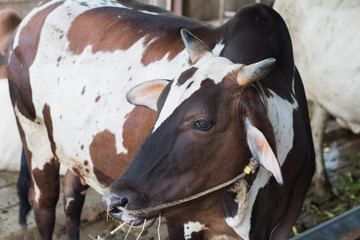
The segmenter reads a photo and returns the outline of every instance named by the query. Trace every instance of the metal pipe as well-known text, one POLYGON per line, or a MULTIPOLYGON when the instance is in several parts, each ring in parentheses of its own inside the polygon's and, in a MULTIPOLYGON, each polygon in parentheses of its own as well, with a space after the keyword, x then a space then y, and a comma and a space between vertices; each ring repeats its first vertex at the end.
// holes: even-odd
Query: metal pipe
POLYGON ((291 240, 325 240, 334 239, 349 240, 358 239, 360 236, 360 206, 357 207, 342 214, 334 218, 316 226, 302 233, 297 236, 290 239, 291 240))
POLYGON ((170 11, 172 10, 172 0, 166 0, 166 9, 170 11))
POLYGON ((172 11, 173 11, 177 14, 179 15, 183 15, 183 0, 173 0, 173 4, 172 11))
POLYGON ((218 14, 219 16, 219 20, 220 24, 223 24, 224 18, 223 19, 224 15, 224 2, 225 4, 224 0, 220 0, 219 3, 219 10, 218 14))

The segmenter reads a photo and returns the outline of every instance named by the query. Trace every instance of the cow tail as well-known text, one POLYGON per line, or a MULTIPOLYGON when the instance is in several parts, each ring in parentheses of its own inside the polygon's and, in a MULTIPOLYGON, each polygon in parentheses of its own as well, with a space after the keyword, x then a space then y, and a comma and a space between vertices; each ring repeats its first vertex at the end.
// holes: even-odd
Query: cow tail
POLYGON ((31 178, 27 162, 25 155, 24 148, 22 151, 21 162, 20 171, 17 183, 17 191, 20 203, 19 218, 19 223, 20 225, 25 227, 27 225, 26 220, 26 218, 28 213, 31 209, 31 207, 28 196, 31 184, 31 178))

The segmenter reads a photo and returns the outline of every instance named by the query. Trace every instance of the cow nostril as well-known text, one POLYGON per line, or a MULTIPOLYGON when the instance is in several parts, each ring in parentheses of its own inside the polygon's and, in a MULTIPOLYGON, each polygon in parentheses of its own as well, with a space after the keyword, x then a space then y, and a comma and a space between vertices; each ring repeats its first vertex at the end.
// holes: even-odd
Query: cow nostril
POLYGON ((131 201, 131 196, 130 196, 123 192, 121 193, 113 193, 109 190, 104 193, 102 201, 104 209, 105 209, 108 214, 112 217, 116 219, 121 219, 124 214, 124 212, 128 206, 131 201))
POLYGON ((122 210, 118 208, 125 208, 129 201, 128 198, 122 197, 114 199, 113 200, 109 206, 108 204, 108 213, 110 213, 112 217, 117 217, 121 216, 122 212, 122 210))
POLYGON ((125 208, 129 201, 128 198, 124 197, 125 198, 119 198, 115 203, 114 201, 113 206, 111 212, 114 213, 118 213, 122 211, 117 207, 121 207, 125 208))
POLYGON ((113 208, 110 212, 114 214, 116 214, 120 212, 122 212, 117 208, 113 208))
POLYGON ((120 202, 119 206, 124 207, 128 204, 129 201, 128 198, 122 198, 120 201, 120 202))

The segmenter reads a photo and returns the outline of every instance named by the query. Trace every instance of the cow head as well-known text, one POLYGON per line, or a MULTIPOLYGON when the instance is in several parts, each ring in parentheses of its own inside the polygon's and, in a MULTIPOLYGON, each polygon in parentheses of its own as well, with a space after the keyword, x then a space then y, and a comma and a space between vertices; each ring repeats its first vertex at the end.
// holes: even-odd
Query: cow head
MULTIPOLYGON (((260 95, 256 88, 250 85, 255 81, 265 77, 273 67, 275 60, 271 58, 251 65, 235 64, 226 58, 214 56, 205 44, 185 30, 182 30, 182 37, 194 65, 172 81, 158 80, 147 82, 136 87, 128 93, 128 99, 131 103, 148 107, 158 112, 158 117, 151 132, 137 153, 126 171, 121 178, 112 184, 104 195, 103 200, 104 207, 108 209, 111 216, 119 220, 134 220, 133 225, 141 225, 144 219, 155 219, 160 212, 170 215, 174 207, 161 209, 140 214, 133 214, 126 211, 142 209, 177 200, 190 196, 225 182, 241 173, 252 156, 275 177, 278 182, 282 184, 282 175, 275 153, 275 143, 273 130, 260 95)), ((218 191, 196 201, 196 209, 202 209, 208 208, 220 200, 222 191, 218 191)))

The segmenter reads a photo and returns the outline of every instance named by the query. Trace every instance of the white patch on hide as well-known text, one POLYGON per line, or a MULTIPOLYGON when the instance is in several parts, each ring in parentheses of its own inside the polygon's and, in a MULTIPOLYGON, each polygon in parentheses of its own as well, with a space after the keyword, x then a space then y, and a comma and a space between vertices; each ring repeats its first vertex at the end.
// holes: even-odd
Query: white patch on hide
POLYGON ((215 56, 219 56, 221 52, 224 48, 226 46, 222 43, 222 39, 220 42, 216 44, 214 48, 213 47, 212 52, 215 56))
MULTIPOLYGON (((32 161, 31 168, 32 170, 37 169, 42 170, 46 164, 51 162, 53 155, 51 148, 51 144, 49 140, 47 130, 43 121, 43 120, 37 117, 34 122, 30 120, 21 114, 16 104, 14 110, 16 115, 25 134, 25 138, 27 147, 32 154, 32 161)), ((34 184, 35 195, 35 199, 38 203, 40 196, 40 191, 34 178, 33 180, 34 184)))
POLYGON ((283 99, 271 90, 270 89, 271 96, 268 100, 268 104, 269 108, 268 112, 268 116, 272 125, 274 130, 277 147, 277 156, 281 167, 287 156, 289 151, 292 149, 293 145, 294 136, 293 121, 293 112, 298 108, 298 104, 295 98, 293 97, 294 104, 292 104, 286 100, 283 99))
POLYGON ((192 233, 200 232, 201 231, 209 229, 204 225, 199 222, 193 222, 189 221, 188 223, 184 224, 184 236, 185 240, 190 240, 191 238, 192 233))
POLYGON ((193 66, 199 69, 194 73, 194 74, 188 81, 188 82, 192 81, 193 83, 189 88, 187 84, 177 85, 178 78, 173 81, 175 81, 171 86, 169 93, 163 107, 153 128, 154 133, 160 125, 174 112, 176 108, 180 106, 184 101, 191 97, 194 93, 200 89, 202 82, 206 79, 212 80, 216 84, 220 83, 227 74, 231 72, 240 68, 239 65, 235 65, 229 60, 225 58, 215 56, 211 53, 206 53, 203 57, 198 60, 198 62, 193 66))
POLYGON ((65 209, 69 209, 68 208, 71 202, 75 200, 73 197, 67 197, 66 200, 66 204, 65 209))

